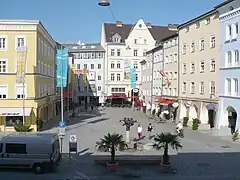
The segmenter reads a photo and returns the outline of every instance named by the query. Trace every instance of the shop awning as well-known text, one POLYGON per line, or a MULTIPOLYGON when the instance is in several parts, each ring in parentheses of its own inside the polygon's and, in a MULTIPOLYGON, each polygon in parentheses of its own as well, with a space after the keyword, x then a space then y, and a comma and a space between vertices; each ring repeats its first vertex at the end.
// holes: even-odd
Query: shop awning
POLYGON ((31 112, 32 108, 24 108, 24 111, 23 108, 0 108, 0 116, 23 116, 23 111, 25 112, 25 116, 29 116, 31 112))
POLYGON ((119 98, 126 99, 127 97, 125 93, 112 93, 112 95, 110 96, 105 96, 105 98, 119 98))
POLYGON ((156 103, 163 105, 166 105, 171 104, 177 101, 175 101, 175 100, 163 98, 160 98, 156 100, 156 103))

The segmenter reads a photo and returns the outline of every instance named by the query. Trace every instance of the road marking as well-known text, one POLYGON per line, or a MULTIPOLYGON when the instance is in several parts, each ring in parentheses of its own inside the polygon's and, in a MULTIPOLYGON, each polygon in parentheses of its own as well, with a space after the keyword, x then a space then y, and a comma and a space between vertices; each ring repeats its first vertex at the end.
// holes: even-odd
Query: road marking
MULTIPOLYGON (((80 178, 86 179, 85 180, 92 180, 92 178, 88 176, 85 175, 86 175, 78 171, 76 171, 76 174, 78 174, 80 176, 80 178)), ((77 177, 77 176, 76 176, 77 177)), ((79 177, 78 178, 79 178, 79 177)))

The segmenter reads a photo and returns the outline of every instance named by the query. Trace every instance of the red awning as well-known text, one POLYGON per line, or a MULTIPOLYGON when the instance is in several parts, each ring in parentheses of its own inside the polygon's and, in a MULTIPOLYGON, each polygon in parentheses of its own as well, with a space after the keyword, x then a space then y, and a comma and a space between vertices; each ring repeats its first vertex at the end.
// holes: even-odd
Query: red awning
POLYGON ((171 104, 177 101, 175 101, 175 100, 163 98, 159 98, 161 99, 157 99, 156 102, 156 103, 163 104, 167 104, 165 105, 171 104))
POLYGON ((115 98, 119 98, 126 99, 127 97, 125 93, 112 93, 112 95, 110 96, 105 96, 105 98, 111 98, 109 99, 115 98))

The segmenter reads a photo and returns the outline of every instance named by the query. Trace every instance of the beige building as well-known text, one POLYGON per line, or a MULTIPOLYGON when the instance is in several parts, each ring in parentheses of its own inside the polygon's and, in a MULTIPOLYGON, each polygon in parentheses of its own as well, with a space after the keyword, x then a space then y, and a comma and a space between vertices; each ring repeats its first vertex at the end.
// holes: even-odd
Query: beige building
POLYGON ((55 42, 43 26, 40 21, 22 20, 0 20, 0 77, 1 75, 0 84, 0 131, 10 131, 14 130, 14 125, 18 123, 22 123, 33 126, 31 127, 37 130, 36 121, 37 119, 46 121, 55 115, 55 42), (25 72, 25 84, 18 84, 16 80, 17 64, 17 59, 21 58, 24 59, 23 55, 26 57, 25 72), (18 50, 19 47, 26 47, 26 53, 20 53, 18 50))
POLYGON ((183 24, 179 26, 179 47, 180 51, 179 56, 179 71, 180 69, 179 78, 180 118, 189 117, 189 121, 195 118, 199 118, 203 125, 209 122, 213 125, 215 125, 216 119, 216 111, 218 108, 219 71, 220 47, 220 24, 218 16, 219 16, 217 10, 212 10, 183 24))

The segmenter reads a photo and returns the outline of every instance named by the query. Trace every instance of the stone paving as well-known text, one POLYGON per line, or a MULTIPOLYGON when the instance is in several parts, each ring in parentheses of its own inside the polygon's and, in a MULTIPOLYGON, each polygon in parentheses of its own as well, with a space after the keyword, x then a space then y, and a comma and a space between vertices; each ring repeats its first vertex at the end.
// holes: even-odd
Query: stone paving
MULTIPOLYGON (((109 173, 105 167, 94 165, 94 156, 109 153, 101 153, 96 151, 95 146, 95 142, 109 132, 116 132, 125 135, 125 129, 119 121, 125 117, 132 117, 140 123, 143 127, 143 135, 147 135, 146 129, 148 124, 151 120, 145 115, 140 112, 133 112, 132 109, 124 108, 108 108, 104 111, 82 112, 78 116, 71 119, 66 130, 66 136, 63 143, 63 151, 64 153, 62 162, 56 173, 37 175, 27 172, 0 172, 1 177, 5 177, 9 180, 15 179, 24 180, 32 179, 59 180, 67 179, 76 180, 85 180, 89 179, 104 180, 136 179, 143 180, 147 179, 152 180, 158 179, 171 180, 175 179, 184 180, 182 179, 191 180, 213 180, 217 179, 222 180, 240 179, 238 168, 240 165, 239 158, 240 160, 240 145, 236 143, 213 136, 188 129, 185 129, 185 138, 181 139, 181 143, 184 148, 178 152, 170 150, 172 164, 177 173, 175 174, 164 174, 160 172, 160 167, 156 166, 121 166, 119 172, 115 173, 109 173), (78 139, 78 147, 79 155, 71 155, 71 161, 69 161, 68 152, 69 135, 77 135, 78 139)), ((167 132, 174 132, 176 126, 170 123, 164 124, 154 124, 154 133, 167 132)), ((148 150, 133 152, 121 152, 116 154, 148 155, 159 156, 163 152, 157 152, 153 149, 148 150)), ((137 123, 131 130, 131 139, 136 138, 137 134, 137 123)), ((48 127, 46 131, 57 132, 57 122, 53 122, 54 128, 48 127)), ((146 138, 141 142, 144 144, 152 142, 146 138)))

